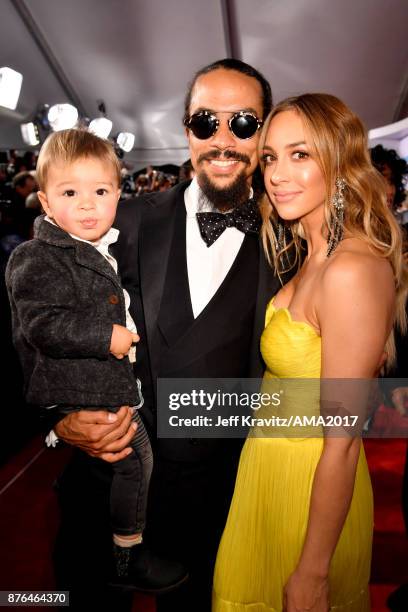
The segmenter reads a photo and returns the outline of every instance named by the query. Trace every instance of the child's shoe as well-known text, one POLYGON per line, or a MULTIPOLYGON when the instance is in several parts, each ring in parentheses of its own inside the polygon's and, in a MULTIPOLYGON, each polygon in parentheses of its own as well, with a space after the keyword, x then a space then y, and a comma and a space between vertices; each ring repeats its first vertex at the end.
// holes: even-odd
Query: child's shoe
POLYGON ((128 547, 122 547, 114 544, 114 557, 116 569, 116 574, 110 582, 110 585, 153 594, 165 593, 178 587, 188 579, 188 574, 186 570, 180 563, 165 560, 158 557, 149 550, 143 543, 128 547))

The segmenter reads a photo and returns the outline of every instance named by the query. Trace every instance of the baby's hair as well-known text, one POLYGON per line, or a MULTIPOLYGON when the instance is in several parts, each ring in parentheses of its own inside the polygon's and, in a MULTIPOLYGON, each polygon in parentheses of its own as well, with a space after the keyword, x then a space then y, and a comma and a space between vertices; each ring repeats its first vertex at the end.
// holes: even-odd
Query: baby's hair
POLYGON ((47 138, 41 148, 37 163, 36 172, 36 177, 40 190, 44 190, 46 186, 49 169, 52 164, 60 162, 67 163, 72 163, 82 158, 95 158, 112 165, 116 175, 118 186, 120 186, 121 180, 121 168, 119 160, 112 145, 107 141, 83 129, 69 129, 52 133, 47 138))

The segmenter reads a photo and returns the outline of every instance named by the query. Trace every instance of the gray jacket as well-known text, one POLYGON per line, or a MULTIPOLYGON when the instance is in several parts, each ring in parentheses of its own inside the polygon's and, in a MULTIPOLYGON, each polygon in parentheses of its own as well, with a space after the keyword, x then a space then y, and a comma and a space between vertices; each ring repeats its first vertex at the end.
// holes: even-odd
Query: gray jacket
POLYGON ((139 390, 129 359, 117 360, 109 351, 113 324, 126 325, 125 301, 119 278, 112 267, 92 245, 72 239, 66 232, 44 220, 42 215, 35 222, 34 239, 20 245, 13 252, 6 268, 6 283, 12 310, 13 340, 23 367, 26 400, 30 403, 43 406, 56 404, 61 407, 113 407, 139 404, 139 390))

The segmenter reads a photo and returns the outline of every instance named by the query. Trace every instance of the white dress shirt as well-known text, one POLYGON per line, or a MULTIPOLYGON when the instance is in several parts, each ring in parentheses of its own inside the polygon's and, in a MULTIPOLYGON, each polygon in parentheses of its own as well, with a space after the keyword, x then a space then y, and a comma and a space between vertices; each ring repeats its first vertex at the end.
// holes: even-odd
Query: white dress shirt
POLYGON ((192 182, 186 190, 184 196, 187 215, 186 224, 186 245, 188 277, 193 314, 196 319, 213 297, 221 285, 230 270, 246 235, 234 227, 226 228, 221 235, 209 248, 201 236, 196 215, 197 212, 208 212, 214 210, 209 203, 200 204, 200 189, 195 177, 192 182))

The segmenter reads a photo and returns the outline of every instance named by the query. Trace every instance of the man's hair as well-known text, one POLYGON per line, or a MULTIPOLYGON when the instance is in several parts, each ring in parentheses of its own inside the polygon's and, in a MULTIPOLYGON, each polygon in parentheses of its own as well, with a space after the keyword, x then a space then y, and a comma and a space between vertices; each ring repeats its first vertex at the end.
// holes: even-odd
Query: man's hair
POLYGON ((256 79, 260 85, 262 90, 263 106, 263 120, 268 114, 272 107, 272 94, 270 85, 263 75, 257 70, 248 64, 239 60, 230 58, 226 58, 224 59, 218 60, 208 65, 196 72, 192 80, 189 84, 185 98, 184 107, 184 114, 183 121, 187 122, 190 116, 189 112, 191 101, 192 93, 197 80, 201 76, 216 70, 221 69, 235 71, 250 77, 256 79))
POLYGON ((31 173, 32 172, 26 171, 22 171, 15 175, 12 180, 12 186, 15 190, 18 187, 25 187, 26 183, 28 179, 35 181, 35 179, 31 173))
POLYGON ((69 129, 52 133, 46 140, 43 145, 40 152, 37 163, 36 174, 40 190, 44 190, 46 185, 49 169, 52 164, 60 162, 65 163, 73 163, 82 158, 95 158, 112 165, 119 186, 121 182, 121 166, 113 147, 110 142, 99 137, 83 129, 69 129))

